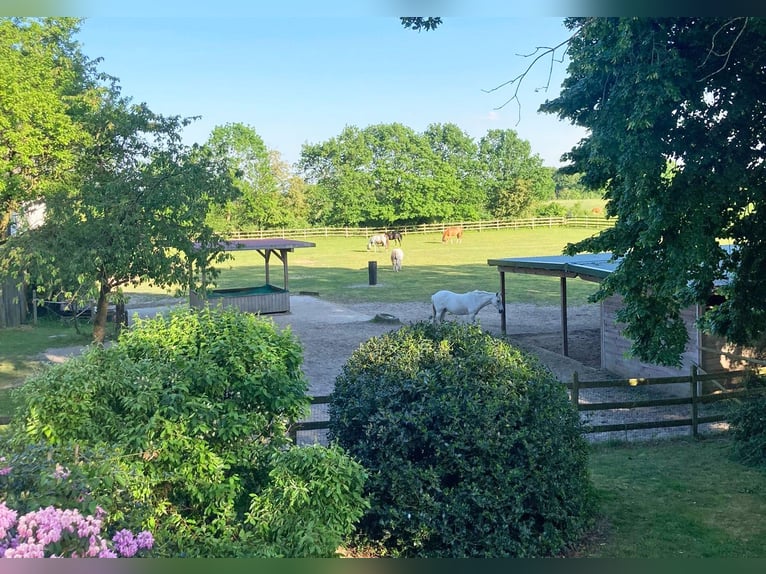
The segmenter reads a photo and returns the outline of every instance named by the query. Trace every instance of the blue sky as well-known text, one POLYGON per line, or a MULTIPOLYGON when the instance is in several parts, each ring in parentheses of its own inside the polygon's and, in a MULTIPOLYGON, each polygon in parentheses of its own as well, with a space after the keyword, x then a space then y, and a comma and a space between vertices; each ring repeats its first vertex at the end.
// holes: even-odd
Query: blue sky
POLYGON ((225 15, 209 17, 193 16, 87 17, 78 38, 89 58, 103 57, 99 70, 119 78, 124 94, 158 112, 169 115, 202 116, 183 133, 187 143, 204 142, 215 126, 238 121, 253 127, 269 148, 278 150, 289 164, 298 160, 303 143, 319 143, 338 135, 347 124, 362 128, 373 124, 399 122, 421 133, 431 123, 453 123, 477 140, 490 129, 512 129, 531 143, 533 153, 539 154, 547 165, 560 166, 559 157, 585 135, 585 131, 536 110, 543 101, 556 96, 565 73, 565 64, 554 63, 549 91, 538 90, 547 82, 550 60, 538 62, 519 90, 520 105, 514 101, 497 110, 513 93, 513 87, 485 93, 524 71, 533 58, 521 56, 533 52, 537 46, 554 46, 569 37, 561 18, 535 16, 520 18, 465 16, 446 17, 437 32, 417 32, 403 29, 396 16, 372 15, 294 17, 264 16, 239 17, 225 15))

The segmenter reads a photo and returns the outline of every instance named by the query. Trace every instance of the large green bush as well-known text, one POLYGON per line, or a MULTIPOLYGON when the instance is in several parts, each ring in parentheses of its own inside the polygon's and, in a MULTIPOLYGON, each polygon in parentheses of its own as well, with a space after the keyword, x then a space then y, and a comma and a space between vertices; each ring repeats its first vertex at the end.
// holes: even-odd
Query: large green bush
POLYGON ((391 555, 413 557, 526 557, 558 555, 583 534, 592 515, 592 488, 587 469, 587 444, 583 438, 579 418, 563 387, 545 367, 528 355, 471 325, 448 322, 438 325, 422 321, 372 339, 355 351, 337 378, 330 408, 330 437, 363 464, 369 473, 367 488, 372 506, 359 525, 361 543, 378 544, 391 555))
MULTIPOLYGON (((22 406, 14 417, 10 443, 9 464, 16 469, 6 477, 7 485, 29 494, 15 499, 21 505, 34 503, 43 495, 73 506, 78 504, 77 492, 70 493, 73 479, 86 504, 103 506, 111 520, 131 529, 148 528, 154 533, 156 555, 213 556, 274 555, 273 542, 247 526, 253 494, 263 499, 280 496, 273 480, 280 475, 279 466, 291 460, 283 451, 290 449, 289 423, 305 415, 308 409, 307 384, 301 370, 302 348, 290 331, 279 331, 271 320, 231 310, 184 310, 138 323, 109 348, 92 347, 82 355, 34 376, 18 391, 22 406), (50 481, 50 461, 61 464, 70 474, 70 482, 50 481)), ((349 497, 347 507, 356 508, 362 491, 354 491, 365 471, 352 465, 345 474, 322 472, 328 489, 339 489, 349 497)), ((320 455, 308 460, 324 470, 328 465, 320 455)), ((325 555, 335 550, 315 545, 310 552, 325 555)), ((300 552, 287 546, 282 551, 294 554, 300 552)), ((331 518, 335 509, 325 508, 331 518)), ((336 459, 346 456, 335 452, 336 459)))

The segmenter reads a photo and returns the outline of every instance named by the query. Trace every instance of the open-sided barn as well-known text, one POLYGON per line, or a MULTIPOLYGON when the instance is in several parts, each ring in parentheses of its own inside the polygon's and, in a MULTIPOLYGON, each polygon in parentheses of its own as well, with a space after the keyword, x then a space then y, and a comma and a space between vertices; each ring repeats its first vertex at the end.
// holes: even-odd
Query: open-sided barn
MULTIPOLYGON (((682 313, 690 337, 682 358, 681 368, 666 367, 643 362, 628 354, 632 343, 621 334, 622 328, 616 319, 616 312, 621 306, 621 296, 612 296, 600 302, 601 367, 619 376, 626 377, 655 377, 688 375, 693 364, 708 372, 742 368, 742 362, 733 357, 750 355, 748 350, 733 347, 722 340, 703 333, 696 328, 695 322, 705 310, 702 306, 689 307, 682 313)), ((588 281, 600 282, 616 269, 619 262, 614 260, 610 253, 589 254, 493 259, 488 259, 488 264, 497 268, 500 275, 500 290, 504 301, 508 272, 560 277, 562 340, 562 353, 568 356, 567 325, 567 279, 578 278, 588 281)), ((505 316, 502 320, 502 333, 506 332, 505 316)))

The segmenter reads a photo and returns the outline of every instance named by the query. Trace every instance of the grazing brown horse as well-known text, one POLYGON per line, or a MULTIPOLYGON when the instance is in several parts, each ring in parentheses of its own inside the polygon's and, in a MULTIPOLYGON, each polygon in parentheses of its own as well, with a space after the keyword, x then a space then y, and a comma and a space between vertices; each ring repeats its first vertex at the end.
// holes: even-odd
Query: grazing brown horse
POLYGON ((458 243, 462 243, 463 227, 461 226, 453 226, 445 228, 441 240, 443 244, 449 239, 450 243, 452 243, 452 239, 456 238, 458 243))
POLYGON ((397 231, 393 230, 395 231, 387 231, 386 234, 387 237, 390 243, 396 241, 401 247, 402 240, 402 236, 401 232, 397 231))

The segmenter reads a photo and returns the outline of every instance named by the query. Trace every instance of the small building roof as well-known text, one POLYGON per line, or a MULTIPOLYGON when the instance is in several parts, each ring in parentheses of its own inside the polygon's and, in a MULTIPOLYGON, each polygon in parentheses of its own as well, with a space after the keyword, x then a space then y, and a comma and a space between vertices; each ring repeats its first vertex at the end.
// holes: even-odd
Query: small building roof
POLYGON ((287 250, 291 251, 297 248, 302 248, 315 247, 316 243, 283 238, 264 238, 262 239, 248 239, 230 240, 225 243, 227 251, 238 250, 287 250))
POLYGON ((499 271, 517 273, 522 273, 546 275, 562 277, 579 277, 586 280, 601 281, 617 268, 619 261, 614 259, 610 252, 590 254, 579 254, 572 256, 563 255, 492 259, 488 259, 488 265, 498 267, 499 271))

